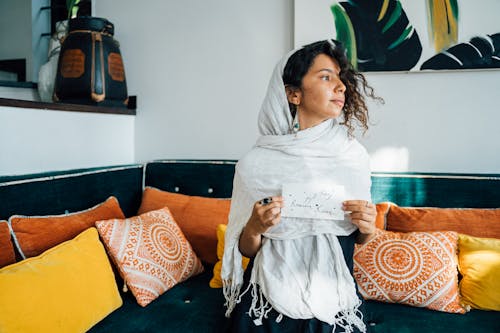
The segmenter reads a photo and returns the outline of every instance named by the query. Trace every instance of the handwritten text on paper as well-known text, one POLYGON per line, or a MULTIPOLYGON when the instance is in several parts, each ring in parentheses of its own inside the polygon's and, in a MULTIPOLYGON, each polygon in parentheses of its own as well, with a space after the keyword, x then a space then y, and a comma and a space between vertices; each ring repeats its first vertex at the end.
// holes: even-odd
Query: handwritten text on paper
POLYGON ((346 198, 345 190, 344 186, 333 184, 305 183, 289 183, 283 185, 282 194, 284 201, 284 206, 282 210, 281 215, 285 217, 316 218, 323 219, 344 220, 344 212, 342 209, 342 203, 346 198))

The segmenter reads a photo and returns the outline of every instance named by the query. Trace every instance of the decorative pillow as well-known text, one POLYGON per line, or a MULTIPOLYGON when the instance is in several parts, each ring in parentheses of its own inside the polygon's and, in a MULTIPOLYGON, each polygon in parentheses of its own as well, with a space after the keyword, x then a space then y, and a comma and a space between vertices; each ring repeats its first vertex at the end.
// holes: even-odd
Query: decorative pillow
MULTIPOLYGON (((221 224, 217 226, 217 241, 218 239, 217 248, 217 256, 219 260, 216 263, 213 268, 213 276, 208 285, 212 288, 222 288, 223 285, 221 276, 222 260, 224 251, 225 241, 225 234, 227 226, 226 224, 221 224)), ((249 263, 249 258, 243 256, 242 260, 242 264, 244 271, 249 263)))
POLYGON ((17 243, 18 249, 23 258, 37 256, 46 250, 63 242, 73 238, 83 231, 94 226, 95 221, 114 218, 123 218, 125 217, 119 205, 118 200, 114 197, 109 197, 106 201, 91 208, 86 210, 68 214, 49 216, 24 216, 14 215, 9 220, 14 233, 14 241, 17 243))
POLYGON ((376 236, 365 244, 356 246, 354 257, 354 275, 360 292, 364 298, 385 302, 406 304, 411 306, 422 307, 445 312, 458 313, 465 313, 465 309, 461 307, 459 303, 457 261, 456 254, 458 236, 456 232, 422 232, 400 233, 378 230, 376 236))
POLYGON ((0 221, 0 268, 2 267, 16 262, 15 254, 13 245, 11 241, 11 235, 9 227, 7 221, 0 221))
POLYGON ((0 332, 85 332, 113 311, 123 304, 113 275, 110 263, 95 228, 90 228, 71 240, 63 243, 45 252, 39 256, 28 259, 0 269, 0 332))
POLYGON ((179 226, 196 253, 202 261, 213 264, 217 262, 217 257, 216 253, 217 245, 216 229, 218 224, 227 224, 230 206, 230 200, 222 199, 209 198, 172 193, 150 187, 146 187, 143 194, 142 201, 138 214, 141 214, 152 210, 156 210, 164 207, 168 207, 179 226))
POLYGON ((460 290, 462 297, 462 303, 466 306, 478 309, 500 311, 500 239, 486 238, 479 238, 466 235, 460 233, 458 246, 459 252, 459 270, 463 277, 460 282, 460 290))
POLYGON ((377 215, 375 224, 377 228, 384 230, 386 229, 386 221, 387 215, 391 207, 392 203, 390 202, 382 202, 376 204, 377 215))
POLYGON ((142 215, 123 220, 116 219, 96 222, 96 226, 108 250, 123 278, 140 305, 144 307, 175 285, 203 271, 202 265, 167 208, 162 209, 142 214, 142 215))
POLYGON ((432 231, 449 230, 474 236, 479 237, 500 238, 500 209, 455 208, 434 208, 400 207, 392 205, 387 216, 387 230, 400 232, 421 231, 432 231))

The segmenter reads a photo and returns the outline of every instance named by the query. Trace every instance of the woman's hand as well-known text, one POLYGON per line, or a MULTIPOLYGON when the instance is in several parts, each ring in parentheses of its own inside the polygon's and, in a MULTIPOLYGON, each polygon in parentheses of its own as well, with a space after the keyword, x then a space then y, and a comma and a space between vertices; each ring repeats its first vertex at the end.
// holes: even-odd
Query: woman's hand
POLYGON ((283 206, 283 198, 280 196, 274 196, 276 197, 265 198, 259 201, 254 204, 252 214, 245 228, 249 228, 254 233, 260 235, 266 232, 270 228, 275 225, 279 223, 281 218, 281 209, 283 206))
POLYGON ((242 232, 239 242, 239 249, 242 254, 247 257, 253 257, 261 247, 261 235, 269 229, 280 222, 281 216, 281 209, 283 206, 283 198, 280 196, 273 197, 265 198, 256 202, 253 207, 252 214, 242 232))
POLYGON ((359 243, 365 243, 375 235, 376 229, 375 224, 377 212, 374 204, 364 200, 348 200, 343 202, 343 211, 350 211, 351 222, 359 228, 360 234, 357 241, 359 243))

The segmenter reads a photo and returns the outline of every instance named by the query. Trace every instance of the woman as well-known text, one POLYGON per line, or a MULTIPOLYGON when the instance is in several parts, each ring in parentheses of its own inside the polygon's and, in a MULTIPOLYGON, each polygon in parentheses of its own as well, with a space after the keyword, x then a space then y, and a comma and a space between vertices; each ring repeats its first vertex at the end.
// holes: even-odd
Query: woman
POLYGON ((227 310, 226 315, 231 317, 231 332, 335 332, 342 329, 346 332, 367 331, 359 308, 361 304, 352 275, 352 256, 355 241, 362 243, 374 235, 376 210, 370 199, 370 180, 369 159, 365 149, 353 138, 354 122, 358 122, 366 131, 368 115, 361 89, 370 97, 376 98, 362 75, 353 70, 342 47, 330 40, 313 43, 289 54, 275 67, 259 117, 259 130, 261 135, 254 148, 238 162, 235 173, 232 200, 224 252, 222 272, 227 310), (344 186, 349 199, 343 202, 344 218, 336 220, 319 218, 281 217, 281 209, 287 205, 281 194, 283 185, 292 183, 307 184, 320 182, 344 186), (241 265, 242 255, 253 258, 244 275, 241 265))

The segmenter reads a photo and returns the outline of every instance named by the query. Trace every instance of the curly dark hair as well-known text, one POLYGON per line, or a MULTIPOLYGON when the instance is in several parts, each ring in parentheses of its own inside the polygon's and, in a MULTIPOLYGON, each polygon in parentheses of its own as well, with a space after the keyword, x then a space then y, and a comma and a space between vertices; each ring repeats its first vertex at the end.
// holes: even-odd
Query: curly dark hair
MULTIPOLYGON (((304 46, 293 54, 288 60, 284 69, 283 77, 284 85, 300 89, 302 86, 302 80, 318 55, 323 54, 327 55, 338 62, 340 69, 340 78, 346 87, 345 96, 345 102, 343 110, 344 116, 344 120, 341 124, 347 126, 349 135, 352 137, 355 129, 355 122, 359 123, 363 129, 363 133, 368 130, 368 110, 365 101, 365 95, 383 103, 383 99, 374 94, 374 89, 367 82, 364 76, 353 68, 346 55, 345 49, 340 42, 324 40, 312 43, 304 46)), ((293 118, 296 112, 296 106, 289 103, 293 118)))

